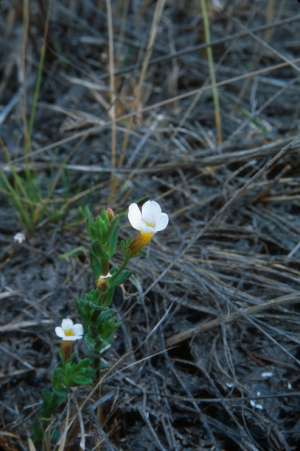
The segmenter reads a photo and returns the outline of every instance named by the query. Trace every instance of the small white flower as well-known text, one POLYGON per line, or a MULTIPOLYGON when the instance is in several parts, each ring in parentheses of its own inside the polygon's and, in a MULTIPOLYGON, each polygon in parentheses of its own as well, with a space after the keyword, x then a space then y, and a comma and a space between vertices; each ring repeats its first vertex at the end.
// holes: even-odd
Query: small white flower
POLYGON ((222 1, 220 0, 212 0, 212 5, 215 10, 220 11, 222 10, 224 6, 222 1))
POLYGON ((22 244, 26 239, 25 234, 23 232, 19 232, 14 235, 14 241, 18 244, 22 244))
POLYGON ((166 213, 162 213, 160 205, 156 202, 150 200, 142 205, 142 210, 140 210, 137 204, 133 203, 129 206, 128 213, 128 218, 130 223, 132 227, 142 233, 151 234, 164 230, 167 226, 169 221, 169 217, 166 213))
POLYGON ((61 327, 56 327, 55 330, 56 335, 64 341, 75 341, 81 339, 83 335, 83 328, 82 324, 73 324, 73 321, 70 319, 63 319, 61 325, 61 327))

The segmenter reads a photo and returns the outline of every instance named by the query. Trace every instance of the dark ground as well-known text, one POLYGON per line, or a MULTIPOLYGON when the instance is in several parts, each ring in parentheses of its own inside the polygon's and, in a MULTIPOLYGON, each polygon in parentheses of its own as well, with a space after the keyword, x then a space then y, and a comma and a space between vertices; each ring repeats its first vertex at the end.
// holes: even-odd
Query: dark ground
MULTIPOLYGON (((191 48, 204 43, 199 1, 167 1, 161 18, 139 105, 136 93, 156 2, 148 0, 112 1, 116 75, 117 157, 124 156, 117 169, 112 169, 111 152, 110 89, 106 1, 52 1, 42 83, 33 135, 31 165, 45 191, 54 182, 53 209, 64 202, 68 207, 61 219, 42 221, 23 245, 14 244, 12 236, 22 228, 5 196, 0 197, 1 401, 1 450, 29 449, 27 438, 40 401, 41 390, 49 385, 50 374, 57 362, 57 344, 53 328, 65 316, 76 318, 74 300, 93 284, 85 256, 62 258, 63 254, 87 243, 77 207, 88 203, 95 212, 108 204, 118 211, 126 208, 130 202, 150 198, 157 199, 171 216, 170 227, 156 238, 144 257, 130 266, 135 275, 114 304, 123 323, 113 347, 105 356, 111 368, 104 381, 102 403, 107 407, 105 426, 99 424, 96 413, 97 397, 84 390, 74 391, 68 407, 76 425, 64 449, 79 450, 80 431, 78 418, 86 435, 85 450, 94 450, 101 441, 104 450, 152 451, 157 450, 300 450, 300 352, 299 343, 300 309, 300 234, 299 43, 300 5, 296 0, 228 1, 220 12, 211 11, 210 21, 216 67, 222 115, 223 145, 217 145, 211 89, 192 92, 210 82, 205 48, 191 48), (116 196, 109 202, 111 172, 119 184, 116 196), (257 32, 256 28, 273 23, 269 28, 257 32), (78 406, 87 401, 79 414, 78 406)), ((0 60, 1 136, 20 175, 23 169, 23 133, 24 87, 28 110, 31 104, 41 45, 45 31, 47 1, 31 1, 24 74, 24 19, 21 1, 1 1, 1 23, 0 60)), ((58 418, 64 429, 67 407, 58 418)), ((2 154, 1 167, 10 173, 2 154)))

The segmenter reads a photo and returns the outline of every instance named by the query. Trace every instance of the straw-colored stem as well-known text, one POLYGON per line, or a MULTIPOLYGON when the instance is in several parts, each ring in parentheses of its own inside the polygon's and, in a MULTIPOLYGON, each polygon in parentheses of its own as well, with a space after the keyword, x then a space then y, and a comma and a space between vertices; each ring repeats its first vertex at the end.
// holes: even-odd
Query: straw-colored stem
MULTIPOLYGON (((111 160, 112 168, 116 168, 116 104, 115 78, 114 71, 115 73, 114 59, 114 43, 113 32, 112 11, 111 0, 106 0, 107 17, 107 21, 109 42, 109 63, 110 85, 110 104, 111 102, 110 114, 112 122, 112 130, 111 153, 111 160)), ((111 193, 114 197, 115 185, 114 176, 112 173, 111 180, 111 193)))
MULTIPOLYGON (((143 62, 139 79, 135 91, 135 104, 137 111, 139 118, 140 116, 139 112, 143 109, 142 100, 142 94, 143 86, 146 76, 148 67, 155 41, 160 20, 166 1, 167 0, 159 0, 156 5, 151 27, 150 34, 143 62)), ((119 167, 123 164, 129 140, 129 134, 132 129, 134 125, 134 121, 131 119, 128 127, 128 131, 125 135, 124 139, 119 160, 119 167)))
POLYGON ((214 108, 215 123, 217 138, 217 143, 220 144, 222 143, 222 128, 220 107, 219 96, 216 80, 215 70, 214 63, 212 47, 209 45, 211 42, 209 21, 207 5, 206 0, 200 0, 203 19, 205 39, 206 43, 210 46, 207 47, 207 55, 209 68, 209 72, 211 81, 213 98, 214 108))
POLYGON ((160 20, 166 1, 167 0, 159 0, 156 5, 152 23, 151 28, 150 34, 148 42, 145 56, 142 67, 138 84, 136 92, 136 96, 137 106, 141 105, 141 93, 143 85, 146 75, 149 63, 156 37, 160 20))
MULTIPOLYGON (((268 0, 266 11, 266 21, 268 25, 272 23, 275 13, 275 1, 273 0, 268 0)), ((265 35, 265 39, 266 41, 270 41, 272 37, 273 32, 273 28, 270 28, 266 30, 265 35)))
POLYGON ((29 154, 31 146, 30 139, 29 129, 27 119, 27 103, 26 80, 26 58, 28 41, 29 25, 29 0, 23 0, 23 30, 22 47, 21 68, 22 68, 21 72, 23 87, 23 94, 22 111, 24 127, 24 150, 25 164, 29 163, 29 154))
POLYGON ((31 139, 35 120, 38 100, 39 98, 42 79, 43 70, 45 61, 46 48, 47 44, 48 28, 49 19, 47 16, 45 27, 43 43, 42 47, 40 51, 40 58, 38 67, 37 78, 33 95, 32 109, 28 128, 30 143, 31 139))

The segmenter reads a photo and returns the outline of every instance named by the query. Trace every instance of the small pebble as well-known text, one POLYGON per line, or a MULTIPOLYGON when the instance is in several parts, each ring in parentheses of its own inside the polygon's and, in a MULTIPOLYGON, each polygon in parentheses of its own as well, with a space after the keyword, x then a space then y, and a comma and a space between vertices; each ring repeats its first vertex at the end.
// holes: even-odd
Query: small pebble
POLYGON ((271 372, 263 372, 262 371, 261 376, 263 379, 268 379, 272 377, 273 375, 273 373, 271 372))
POLYGON ((256 400, 250 400, 250 405, 255 408, 259 410, 263 410, 263 406, 255 401, 256 400))

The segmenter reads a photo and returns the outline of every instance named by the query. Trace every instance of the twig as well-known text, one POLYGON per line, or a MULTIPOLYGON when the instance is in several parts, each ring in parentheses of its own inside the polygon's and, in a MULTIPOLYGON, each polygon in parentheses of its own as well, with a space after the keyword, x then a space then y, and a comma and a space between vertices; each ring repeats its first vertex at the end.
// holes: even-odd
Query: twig
MULTIPOLYGON (((78 139, 89 136, 89 135, 98 133, 111 125, 111 122, 107 122, 100 126, 96 126, 84 131, 79 132, 67 138, 65 138, 54 143, 31 152, 31 155, 34 156, 55 148, 66 144, 78 139)), ((234 83, 253 77, 274 71, 286 67, 292 63, 300 62, 300 58, 296 58, 288 63, 284 62, 256 70, 221 81, 217 83, 218 87, 234 83)), ((201 91, 206 91, 211 89, 212 85, 208 85, 187 92, 177 96, 153 104, 143 108, 139 113, 146 113, 160 108, 176 101, 185 99, 196 95, 201 91)), ((137 112, 133 112, 128 114, 121 116, 116 119, 116 122, 120 122, 124 120, 128 119, 137 115, 137 112)), ((24 157, 19 157, 11 161, 11 165, 24 160, 24 157)))
POLYGON ((283 296, 279 297, 263 303, 259 305, 251 306, 244 309, 240 309, 232 314, 226 315, 204 323, 201 323, 183 332, 181 332, 167 339, 167 345, 170 346, 178 345, 181 342, 193 337, 201 332, 205 332, 222 324, 226 324, 230 322, 234 321, 246 315, 254 315, 263 311, 267 309, 276 307, 280 305, 291 303, 300 303, 300 298, 293 293, 283 296))
MULTIPOLYGON (((223 38, 218 39, 211 42, 210 44, 206 43, 186 48, 167 55, 162 56, 154 58, 149 61, 149 65, 159 64, 159 63, 168 61, 174 58, 178 58, 185 55, 198 52, 202 50, 229 42, 237 40, 247 35, 247 32, 238 32, 223 38)), ((255 33, 262 32, 284 25, 299 21, 300 19, 300 15, 296 15, 276 22, 252 28, 251 32, 255 33)), ((118 70, 114 75, 121 75, 129 73, 133 71, 137 71, 142 65, 142 63, 140 63, 118 70)), ((108 78, 106 74, 101 77, 101 80, 108 78)))
POLYGON ((0 326, 0 333, 4 333, 16 331, 21 331, 25 329, 37 326, 43 326, 48 325, 53 323, 53 320, 41 320, 37 321, 24 321, 17 323, 8 323, 10 324, 0 326))

